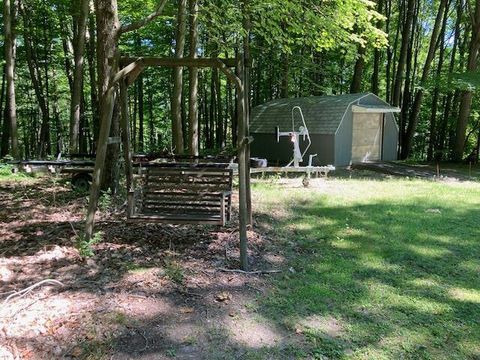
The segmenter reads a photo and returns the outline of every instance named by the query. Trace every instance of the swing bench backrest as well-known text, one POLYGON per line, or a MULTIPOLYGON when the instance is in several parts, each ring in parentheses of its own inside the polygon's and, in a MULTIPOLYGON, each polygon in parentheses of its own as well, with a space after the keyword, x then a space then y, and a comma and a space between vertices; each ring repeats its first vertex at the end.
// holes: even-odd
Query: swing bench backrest
POLYGON ((168 223, 173 224, 215 224, 224 225, 231 218, 232 169, 227 168, 228 164, 212 166, 201 165, 193 166, 178 164, 160 165, 141 167, 143 182, 141 190, 133 198, 133 205, 129 211, 129 219, 135 221, 168 223))

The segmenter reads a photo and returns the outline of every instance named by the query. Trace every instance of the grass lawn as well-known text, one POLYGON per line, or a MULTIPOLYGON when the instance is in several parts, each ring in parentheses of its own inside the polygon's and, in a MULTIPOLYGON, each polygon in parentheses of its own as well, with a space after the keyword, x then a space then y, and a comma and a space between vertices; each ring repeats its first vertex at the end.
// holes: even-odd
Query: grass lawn
POLYGON ((319 183, 311 191, 282 185, 259 182, 254 185, 254 195, 259 224, 264 227, 264 232, 278 238, 276 247, 286 259, 288 271, 278 278, 270 295, 260 300, 259 316, 287 327, 291 332, 304 334, 304 341, 290 347, 287 351, 292 357, 373 359, 480 359, 480 184, 475 182, 457 183, 441 183, 417 180, 389 179, 382 180, 354 179, 330 179, 319 183))

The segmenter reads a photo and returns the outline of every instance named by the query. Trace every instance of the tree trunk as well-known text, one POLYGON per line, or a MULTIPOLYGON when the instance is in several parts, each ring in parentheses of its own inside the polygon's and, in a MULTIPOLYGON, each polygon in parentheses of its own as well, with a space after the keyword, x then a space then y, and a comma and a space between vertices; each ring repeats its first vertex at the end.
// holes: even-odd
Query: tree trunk
MULTIPOLYGON (((386 84, 385 89, 386 97, 386 101, 390 103, 391 101, 391 88, 392 90, 391 79, 392 58, 393 56, 392 47, 388 45, 387 50, 387 58, 386 69, 385 80, 386 84)), ((391 0, 386 0, 386 21, 385 30, 386 34, 390 34, 391 14, 391 0)), ((394 42, 395 46, 398 40, 398 31, 394 42)), ((398 25, 397 28, 398 30, 398 25)))
POLYGON ((380 61, 381 53, 379 50, 375 50, 374 56, 374 60, 371 83, 372 82, 371 88, 371 92, 376 95, 378 96, 379 94, 379 75, 380 61))
POLYGON ((4 9, 3 13, 4 21, 4 39, 5 61, 6 87, 7 85, 6 96, 6 104, 7 104, 4 121, 8 124, 8 132, 10 136, 11 152, 13 158, 18 159, 20 155, 18 145, 17 119, 16 110, 16 102, 14 76, 15 66, 15 49, 16 45, 15 36, 15 0, 4 0, 4 9))
MULTIPOLYGON (((456 162, 462 160, 465 147, 466 131, 470 115, 473 96, 472 90, 465 90, 461 92, 459 114, 456 126, 455 141, 453 152, 453 158, 456 162)), ((477 67, 479 48, 480 50, 480 0, 476 0, 475 10, 472 16, 472 33, 469 48, 466 71, 471 72, 475 71, 477 67)))
MULTIPOLYGON (((5 73, 6 67, 4 66, 6 65, 2 66, 2 83, 0 93, 0 130, 1 132, 3 128, 2 123, 3 125, 6 123, 4 111, 5 90, 6 84, 6 71, 5 73)), ((3 157, 1 153, 1 144, 2 140, 0 140, 0 157, 3 157)), ((2 131, 2 137, 1 135, 0 139, 3 139, 3 133, 2 131)), ((7 139, 7 148, 8 146, 8 137, 7 139)), ((7 151, 8 153, 8 148, 7 151)))
POLYGON ((95 58, 96 48, 96 41, 95 37, 96 31, 95 18, 92 13, 89 17, 88 30, 88 34, 89 38, 87 44, 87 55, 88 67, 90 86, 90 97, 92 117, 93 137, 93 141, 94 145, 90 152, 95 153, 96 149, 96 145, 98 141, 99 129, 99 114, 98 91, 96 68, 95 58))
POLYGON ((209 119, 208 118, 209 125, 209 142, 210 148, 215 148, 216 118, 216 101, 217 97, 216 97, 215 74, 212 68, 211 70, 210 87, 210 96, 209 119))
POLYGON ((413 137, 418 125, 419 118, 419 114, 424 93, 424 87, 427 80, 432 62, 434 58, 438 43, 439 34, 441 27, 443 17, 447 3, 447 0, 441 0, 431 35, 429 48, 423 69, 420 84, 421 87, 417 90, 414 102, 410 116, 406 134, 402 149, 402 159, 406 159, 409 155, 412 147, 413 137))
POLYGON ((219 75, 218 69, 213 69, 214 77, 214 81, 216 100, 216 108, 217 112, 216 116, 217 120, 216 135, 216 147, 219 149, 223 149, 224 145, 223 130, 224 132, 224 118, 222 102, 221 97, 221 83, 219 75))
POLYGON ((154 121, 153 100, 153 89, 152 82, 149 82, 148 91, 148 105, 149 123, 148 121, 149 127, 149 151, 152 152, 156 149, 155 142, 155 130, 154 121))
POLYGON ((283 98, 288 98, 289 96, 289 56, 287 53, 283 53, 282 56, 282 71, 281 76, 282 74, 281 84, 281 88, 280 97, 283 98))
MULTIPOLYGON (((400 114, 400 121, 399 128, 400 132, 399 141, 399 148, 402 149, 405 136, 406 129, 408 117, 410 113, 410 104, 412 99, 411 88, 411 83, 414 83, 415 76, 412 76, 412 60, 417 54, 417 50, 414 51, 415 45, 415 40, 418 36, 416 38, 414 29, 415 29, 417 25, 417 21, 418 17, 415 16, 415 20, 412 23, 412 30, 410 34, 410 38, 408 46, 408 51, 406 63, 405 78, 403 90, 403 95, 401 100, 402 104, 402 111, 400 114)), ((415 10, 415 14, 418 15, 418 5, 415 10)))
MULTIPOLYGON (((198 68, 190 67, 189 72, 189 133, 188 131, 189 139, 189 147, 190 155, 195 156, 199 156, 198 133, 199 129, 198 112, 198 68)), ((192 58, 197 58, 198 28, 198 4, 197 0, 189 0, 189 5, 190 19, 189 23, 190 27, 190 45, 189 56, 192 58)))
MULTIPOLYGON (((173 71, 173 84, 174 82, 171 107, 172 115, 172 145, 176 154, 183 154, 184 152, 183 130, 182 125, 182 113, 181 109, 182 105, 183 71, 183 67, 175 67, 173 71)), ((184 53, 186 25, 186 0, 178 0, 178 6, 177 23, 175 47, 175 58, 182 58, 184 53)))
POLYGON ((237 87, 235 87, 233 93, 232 104, 232 120, 231 125, 232 141, 232 145, 236 147, 238 140, 238 135, 237 137, 238 131, 238 120, 237 122, 238 116, 238 107, 235 101, 238 95, 237 87))
MULTIPOLYGON (((410 111, 410 106, 412 99, 412 95, 418 51, 419 47, 419 41, 420 35, 418 30, 418 15, 420 6, 420 2, 416 1, 414 14, 414 18, 412 21, 412 27, 408 47, 408 52, 406 60, 406 67, 404 84, 403 89, 403 95, 401 99, 402 107, 401 105, 402 111, 399 117, 400 124, 399 125, 399 151, 403 148, 407 124, 410 111)), ((401 156, 401 151, 398 155, 401 156)))
MULTIPOLYGON (((21 3, 20 8, 22 14, 24 26, 23 33, 27 64, 38 104, 42 117, 40 128, 40 137, 37 144, 36 152, 38 157, 44 157, 47 152, 48 154, 49 142, 49 127, 50 119, 47 98, 47 83, 44 85, 39 64, 36 53, 34 49, 32 37, 32 27, 31 22, 32 16, 32 12, 25 8, 23 3, 21 3)), ((45 81, 48 82, 48 59, 45 57, 45 68, 46 72, 45 77, 45 81)), ((45 45, 47 45, 48 40, 45 40, 45 45)), ((45 55, 47 56, 47 51, 45 51, 45 55)))
MULTIPOLYGON (((58 106, 58 95, 56 83, 53 83, 52 88, 52 98, 53 108, 52 110, 53 114, 53 118, 55 125, 55 130, 56 134, 55 141, 55 155, 57 156, 63 152, 64 145, 63 138, 63 128, 60 117, 58 106)), ((52 77, 52 79, 55 79, 55 72, 52 77)))
POLYGON ((203 107, 204 137, 204 148, 209 149, 212 147, 210 141, 210 118, 214 115, 210 112, 211 104, 209 104, 209 99, 207 79, 206 72, 203 72, 202 82, 203 94, 202 98, 203 100, 203 107))
POLYGON ((439 46, 440 48, 436 73, 436 83, 435 87, 433 91, 432 104, 432 108, 430 120, 430 127, 429 144, 427 152, 427 160, 431 162, 434 158, 434 154, 436 150, 437 138, 437 115, 439 96, 440 89, 439 88, 439 83, 441 75, 444 62, 445 46, 445 42, 444 40, 448 16, 449 6, 445 6, 445 11, 443 17, 442 25, 438 40, 439 40, 439 46))
POLYGON ((144 93, 143 78, 143 74, 140 74, 137 81, 138 85, 138 107, 139 123, 138 144, 138 148, 140 152, 144 152, 144 140, 145 136, 144 131, 144 93))
MULTIPOLYGON (((50 56, 52 45, 51 40, 48 35, 48 19, 46 14, 44 14, 43 19, 43 36, 44 44, 43 42, 44 52, 43 66, 44 78, 44 97, 46 105, 46 112, 43 117, 41 126, 40 135, 39 149, 38 153, 41 158, 44 158, 52 153, 51 148, 51 138, 50 134, 51 130, 50 107, 50 73, 49 75, 50 56)), ((40 69, 39 72, 40 75, 40 69)))
POLYGON ((85 115, 85 110, 86 106, 85 95, 82 90, 80 108, 79 143, 79 152, 82 154, 88 154, 89 142, 91 145, 91 133, 89 123, 87 118, 85 115))
POLYGON ((82 0, 73 3, 77 4, 77 8, 74 10, 78 12, 76 19, 76 23, 74 35, 74 72, 72 90, 70 114, 70 130, 69 134, 70 140, 70 153, 77 153, 79 150, 79 143, 80 121, 81 111, 80 111, 83 89, 83 73, 84 55, 86 32, 87 22, 89 11, 89 0, 82 0))
POLYGON ((61 16, 60 21, 60 25, 62 28, 62 44, 64 56, 65 73, 68 81, 70 92, 73 93, 73 73, 72 69, 74 65, 72 61, 74 50, 71 39, 73 37, 71 29, 69 25, 65 23, 64 19, 61 16))
MULTIPOLYGON (((449 124, 450 115, 452 107, 452 103, 455 91, 450 90, 444 99, 444 109, 441 123, 439 127, 439 132, 437 146, 437 154, 436 159, 439 160, 445 159, 445 143, 447 132, 447 128, 449 124)), ((448 74, 449 78, 451 78, 455 69, 457 51, 461 34, 461 26, 463 14, 463 6, 462 1, 458 1, 456 8, 456 21, 455 28, 454 41, 452 49, 450 56, 450 61, 448 70, 448 74)))
POLYGON ((3 99, 5 90, 6 80, 6 67, 4 64, 3 68, 2 87, 2 100, 0 110, 0 115, 3 119, 2 132, 2 136, 0 142, 0 157, 4 157, 8 154, 9 150, 10 136, 10 123, 8 120, 7 111, 9 111, 8 100, 3 105, 3 99))
MULTIPOLYGON (((372 75, 371 80, 371 92, 377 95, 379 94, 379 80, 380 66, 380 62, 382 54, 381 50, 376 48, 374 51, 374 58, 372 75)), ((383 14, 383 0, 378 0, 377 5, 377 9, 378 13, 383 14)), ((378 21, 376 25, 377 29, 382 29, 383 25, 382 26, 383 21, 378 21)))
POLYGON ((406 18, 403 25, 402 36, 402 40, 400 52, 397 69, 395 77, 392 98, 392 103, 395 107, 400 105, 401 89, 406 61, 411 28, 413 19, 415 0, 408 0, 406 12, 406 18))
POLYGON ((358 51, 356 63, 355 63, 353 76, 350 88, 350 93, 357 93, 361 92, 361 88, 363 72, 365 61, 364 57, 366 52, 366 48, 364 46, 360 45, 358 47, 358 51))

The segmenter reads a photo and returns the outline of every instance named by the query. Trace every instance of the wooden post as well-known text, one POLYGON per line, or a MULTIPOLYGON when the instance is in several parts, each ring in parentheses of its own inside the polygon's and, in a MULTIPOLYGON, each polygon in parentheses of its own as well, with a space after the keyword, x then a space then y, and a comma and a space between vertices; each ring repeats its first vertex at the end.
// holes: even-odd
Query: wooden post
POLYGON ((238 57, 237 64, 237 75, 240 79, 240 83, 237 87, 238 91, 238 97, 237 101, 238 111, 238 165, 239 187, 239 223, 240 245, 240 262, 242 270, 248 271, 247 234, 248 217, 247 198, 247 160, 247 152, 248 140, 246 137, 246 108, 244 82, 245 74, 244 70, 243 53, 238 57))
POLYGON ((134 202, 133 175, 131 145, 131 139, 129 119, 128 98, 128 87, 127 80, 120 80, 121 120, 121 125, 125 163, 125 169, 127 192, 127 219, 133 215, 135 203, 134 202))
POLYGON ((92 238, 94 225, 95 215, 98 204, 101 182, 106 155, 107 150, 107 146, 114 108, 115 98, 115 87, 110 87, 103 96, 104 98, 101 105, 103 109, 101 109, 100 130, 97 149, 92 183, 91 187, 85 227, 85 238, 87 242, 92 238))

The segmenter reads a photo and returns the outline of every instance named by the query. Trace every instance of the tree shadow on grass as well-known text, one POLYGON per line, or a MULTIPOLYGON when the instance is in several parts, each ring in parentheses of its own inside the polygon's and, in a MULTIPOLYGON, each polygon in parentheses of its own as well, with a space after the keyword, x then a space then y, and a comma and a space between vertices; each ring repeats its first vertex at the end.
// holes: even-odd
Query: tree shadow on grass
MULTIPOLYGON (((311 353, 334 358, 349 356, 429 358, 474 358, 480 356, 478 337, 480 330, 480 294, 479 281, 480 230, 477 224, 480 212, 477 206, 460 206, 456 208, 432 201, 421 203, 406 200, 399 202, 376 202, 365 204, 329 207, 322 201, 314 200, 293 204, 289 215, 283 218, 277 226, 283 232, 284 242, 294 273, 286 276, 278 282, 278 289, 272 297, 264 301, 263 313, 290 328, 304 327, 310 341, 311 353), (332 324, 336 322, 337 333, 332 338, 332 324)), ((263 219, 268 220, 271 214, 264 214, 263 219)))

